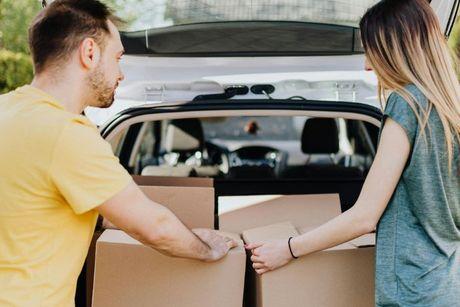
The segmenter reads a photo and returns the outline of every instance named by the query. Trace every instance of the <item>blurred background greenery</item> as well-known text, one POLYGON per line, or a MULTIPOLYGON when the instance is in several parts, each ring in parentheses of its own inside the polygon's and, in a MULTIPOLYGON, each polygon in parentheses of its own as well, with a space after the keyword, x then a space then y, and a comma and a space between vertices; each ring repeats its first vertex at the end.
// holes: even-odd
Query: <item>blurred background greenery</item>
MULTIPOLYGON (((31 21, 41 8, 41 1, 35 0, 0 0, 0 94, 10 91, 29 82, 32 78, 33 72, 31 59, 27 41, 28 39, 27 29, 31 21)), ((141 2, 146 0, 101 0, 118 12, 122 12, 121 15, 127 23, 127 27, 132 21, 128 8, 135 6, 136 2, 141 2)), ((449 44, 456 54, 460 56, 460 25, 458 16, 457 21, 449 40, 449 44)))
MULTIPOLYGON (((35 0, 0 0, 0 94, 8 92, 31 81, 33 74, 32 63, 28 46, 28 27, 36 14, 42 9, 41 1, 35 0)), ((102 0, 116 11, 126 4, 131 5, 138 0, 102 0)), ((128 15, 125 22, 131 22, 128 15)))

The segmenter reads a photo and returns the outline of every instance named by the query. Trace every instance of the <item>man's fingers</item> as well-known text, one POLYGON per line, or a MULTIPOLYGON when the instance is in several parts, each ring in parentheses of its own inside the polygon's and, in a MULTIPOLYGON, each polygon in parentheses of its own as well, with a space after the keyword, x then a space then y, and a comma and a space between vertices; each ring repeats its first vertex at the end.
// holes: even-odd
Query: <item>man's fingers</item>
POLYGON ((246 244, 245 247, 247 250, 252 250, 257 248, 263 245, 265 243, 260 242, 258 243, 254 243, 246 244))
POLYGON ((209 230, 201 228, 196 228, 191 230, 196 236, 202 240, 205 240, 208 235, 209 237, 209 230))
POLYGON ((228 249, 230 249, 234 248, 238 246, 238 242, 230 238, 226 237, 225 240, 226 238, 226 242, 228 249))

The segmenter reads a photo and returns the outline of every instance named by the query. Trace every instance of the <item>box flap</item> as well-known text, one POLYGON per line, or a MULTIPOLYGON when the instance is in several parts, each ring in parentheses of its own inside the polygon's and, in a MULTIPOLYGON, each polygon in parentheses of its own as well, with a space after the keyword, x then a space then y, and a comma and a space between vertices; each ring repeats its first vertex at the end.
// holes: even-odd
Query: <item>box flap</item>
POLYGON ((106 243, 122 244, 135 245, 141 245, 143 244, 133 238, 123 231, 122 230, 108 229, 107 228, 100 236, 97 241, 97 244, 106 243))
POLYGON ((291 222, 281 222, 283 223, 274 224, 267 226, 256 228, 251 229, 244 231, 242 235, 243 239, 246 243, 249 243, 261 241, 268 241, 285 239, 291 236, 295 236, 299 234, 291 222))
POLYGON ((204 187, 190 187, 158 186, 141 186, 142 191, 152 200, 168 208, 189 228, 214 228, 214 203, 215 199, 214 192, 214 188, 204 187))
POLYGON ((356 247, 360 248, 369 247, 375 246, 376 242, 376 237, 375 233, 370 233, 359 237, 353 240, 349 241, 349 243, 356 247))
POLYGON ((338 194, 314 194, 310 195, 272 195, 250 196, 237 196, 219 197, 218 201, 219 209, 219 229, 232 232, 239 233, 245 230, 264 226, 285 221, 290 221, 294 227, 298 228, 306 226, 318 226, 335 217, 341 214, 340 200, 338 194))
POLYGON ((179 177, 174 177, 152 176, 146 176, 132 175, 133 179, 138 185, 147 186, 178 186, 201 187, 213 187, 214 183, 212 178, 205 178, 187 177, 183 178, 179 177))

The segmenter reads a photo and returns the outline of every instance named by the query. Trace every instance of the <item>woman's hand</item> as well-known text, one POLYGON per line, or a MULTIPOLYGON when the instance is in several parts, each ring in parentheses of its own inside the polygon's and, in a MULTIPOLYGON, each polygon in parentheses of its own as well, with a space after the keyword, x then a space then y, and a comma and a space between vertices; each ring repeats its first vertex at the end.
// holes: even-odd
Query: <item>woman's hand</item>
POLYGON ((288 239, 276 241, 256 243, 244 245, 246 249, 252 252, 251 260, 253 263, 253 267, 257 274, 263 274, 281 267, 289 263, 293 259, 288 246, 288 239))

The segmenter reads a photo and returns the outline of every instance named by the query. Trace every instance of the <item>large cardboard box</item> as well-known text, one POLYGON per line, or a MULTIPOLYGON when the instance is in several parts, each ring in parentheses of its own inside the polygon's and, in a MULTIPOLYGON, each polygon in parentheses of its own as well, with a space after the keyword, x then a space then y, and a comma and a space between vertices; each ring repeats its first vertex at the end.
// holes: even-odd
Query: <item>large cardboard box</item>
POLYGON ((214 228, 214 211, 215 195, 214 188, 210 187, 168 186, 140 186, 141 190, 152 200, 168 208, 189 228, 214 228))
MULTIPOLYGON (((276 307, 280 306, 301 307, 309 306, 334 307, 370 307, 374 306, 374 251, 375 238, 372 233, 330 249, 302 257, 277 270, 260 275, 255 276, 255 288, 256 306, 261 307, 276 307)), ((302 232, 297 230, 290 222, 286 222, 249 230, 243 232, 243 238, 246 243, 281 239, 285 240, 302 232)))
POLYGON ((231 250, 225 258, 213 263, 206 263, 195 260, 171 258, 143 245, 120 230, 106 230, 97 241, 96 246, 95 275, 94 279, 93 302, 94 307, 156 306, 161 307, 201 307, 208 306, 237 307, 242 305, 246 257, 242 242, 236 235, 232 236, 239 241, 239 246, 231 250))
POLYGON ((226 231, 237 233, 241 233, 245 230, 264 226, 286 221, 290 221, 295 227, 316 227, 341 214, 339 194, 313 194, 311 195, 272 195, 250 196, 239 196, 219 197, 218 201, 219 207, 219 229, 226 231))
POLYGON ((177 186, 200 187, 214 187, 214 182, 212 178, 187 177, 173 177, 155 176, 133 175, 132 177, 135 182, 140 186, 177 186))
MULTIPOLYGON (((146 176, 134 176, 133 178, 147 197, 171 210, 188 228, 214 228, 215 224, 215 193, 211 180, 195 178, 169 178, 146 176)), ((116 227, 106 220, 104 225, 111 229, 116 227)))
MULTIPOLYGON (((212 179, 202 178, 179 178, 144 176, 133 176, 134 181, 138 184, 143 191, 150 199, 163 205, 170 209, 184 224, 190 228, 214 228, 214 211, 215 197, 212 179)), ((86 305, 91 307, 93 290, 96 241, 102 232, 98 229, 95 234, 86 263, 86 281, 85 288, 87 295, 86 305)), ((109 221, 104 221, 106 226, 114 228, 109 221)), ((136 305, 135 300, 131 305, 136 305)), ((134 288, 137 285, 129 285, 134 288)), ((130 291, 128 288, 123 291, 130 291)), ((116 266, 113 270, 117 270, 116 266)), ((162 279, 157 277, 160 281, 162 279)))

